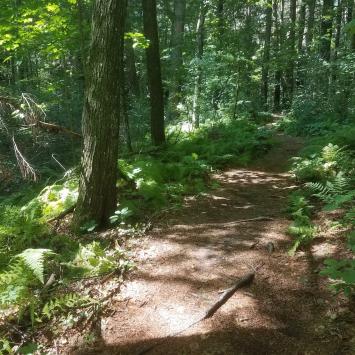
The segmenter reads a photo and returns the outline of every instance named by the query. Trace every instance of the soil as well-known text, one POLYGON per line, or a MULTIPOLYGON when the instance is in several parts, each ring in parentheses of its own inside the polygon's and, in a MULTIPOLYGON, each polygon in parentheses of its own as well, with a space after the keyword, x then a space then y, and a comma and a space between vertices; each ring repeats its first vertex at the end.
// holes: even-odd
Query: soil
POLYGON ((285 233, 289 222, 285 211, 288 193, 295 187, 287 171, 289 158, 295 155, 302 145, 301 140, 280 135, 274 148, 248 168, 232 168, 214 175, 219 187, 201 196, 187 198, 182 209, 169 215, 154 228, 147 237, 140 239, 134 251, 137 268, 121 288, 120 294, 113 298, 97 325, 94 344, 84 343, 70 350, 71 354, 277 354, 355 354, 355 317, 348 300, 339 296, 335 297, 328 289, 329 282, 318 274, 324 259, 339 252, 339 238, 317 238, 310 247, 300 251, 292 258, 287 253, 293 240, 285 233), (256 275, 252 284, 239 290, 209 319, 201 321, 189 328, 219 297, 221 293, 246 274, 256 269, 256 275))

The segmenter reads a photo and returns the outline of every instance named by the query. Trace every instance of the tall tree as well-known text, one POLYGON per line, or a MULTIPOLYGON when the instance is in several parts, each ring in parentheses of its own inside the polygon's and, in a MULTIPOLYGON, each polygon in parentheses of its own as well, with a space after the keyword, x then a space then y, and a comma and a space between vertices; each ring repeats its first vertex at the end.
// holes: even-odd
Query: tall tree
POLYGON ((330 61, 331 53, 332 26, 334 14, 333 15, 334 0, 323 0, 322 15, 320 31, 320 47, 319 51, 322 59, 328 62, 330 61))
POLYGON ((201 0, 199 15, 196 27, 196 51, 197 67, 195 81, 193 101, 192 115, 192 119, 193 125, 198 129, 200 121, 199 112, 199 100, 201 88, 202 80, 202 68, 201 61, 203 56, 204 46, 204 34, 205 30, 204 27, 207 9, 207 6, 204 0, 201 0))
POLYGON ((151 136, 153 144, 157 146, 162 144, 165 142, 164 119, 164 103, 161 73, 159 42, 157 19, 156 6, 156 0, 142 0, 143 12, 143 18, 144 32, 145 36, 149 42, 149 46, 146 49, 147 69, 148 83, 150 96, 151 124, 151 136))
POLYGON ((96 0, 93 7, 92 29, 88 63, 87 68, 86 87, 82 121, 83 145, 79 191, 79 195, 74 217, 74 226, 93 219, 98 225, 104 225, 116 207, 117 194, 116 189, 119 122, 120 108, 120 92, 119 83, 121 59, 123 52, 123 38, 126 0, 96 0))
POLYGON ((316 0, 307 0, 308 4, 308 18, 307 23, 306 42, 306 46, 307 52, 310 52, 313 40, 314 33, 315 13, 316 4, 316 0))
POLYGON ((170 58, 172 71, 171 86, 170 96, 171 100, 171 111, 172 119, 177 118, 177 107, 181 99, 182 76, 183 72, 183 44, 184 34, 185 20, 186 4, 186 0, 174 0, 174 10, 172 31, 171 44, 171 56, 170 58))
POLYGON ((296 55, 295 47, 296 33, 296 10, 297 0, 290 0, 290 17, 289 32, 287 40, 288 42, 288 58, 286 72, 285 98, 285 106, 289 108, 293 100, 294 82, 294 71, 296 55))
MULTIPOLYGON (((282 26, 284 7, 284 0, 281 1, 281 16, 279 16, 279 0, 274 0, 273 5, 274 29, 274 36, 273 34, 274 42, 274 47, 275 55, 277 58, 280 54, 281 48, 281 41, 283 37, 282 32, 282 26), (281 24, 279 18, 279 17, 281 17, 281 24)), ((281 108, 281 88, 282 72, 281 67, 279 64, 275 72, 275 81, 273 97, 273 111, 279 112, 281 108)))
POLYGON ((267 110, 268 94, 269 82, 270 48, 271 39, 272 25, 272 0, 268 0, 266 4, 266 8, 265 13, 266 17, 265 22, 264 47, 263 59, 262 78, 262 94, 263 104, 267 110))
POLYGON ((301 53, 302 53, 303 48, 304 32, 305 27, 306 9, 306 0, 303 0, 301 6, 299 10, 298 31, 298 44, 297 46, 299 55, 301 53))

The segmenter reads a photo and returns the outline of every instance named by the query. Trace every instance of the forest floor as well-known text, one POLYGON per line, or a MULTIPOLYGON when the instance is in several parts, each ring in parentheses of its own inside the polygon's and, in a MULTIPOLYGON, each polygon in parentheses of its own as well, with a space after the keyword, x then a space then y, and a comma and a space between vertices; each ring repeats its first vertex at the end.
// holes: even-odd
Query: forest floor
POLYGON ((318 272, 325 258, 337 253, 340 241, 328 231, 329 236, 316 238, 311 246, 296 253, 294 258, 287 254, 292 239, 285 233, 289 222, 285 211, 288 193, 295 187, 287 171, 289 158, 296 155, 303 143, 298 139, 279 134, 277 143, 268 154, 247 168, 229 169, 213 176, 220 186, 202 196, 187 198, 182 209, 166 216, 148 235, 136 242, 134 252, 137 268, 123 285, 119 295, 113 298, 97 325, 96 342, 90 346, 81 345, 71 350, 70 354, 142 354, 153 346, 147 353, 155 354, 353 354, 355 347, 355 318, 346 299, 330 293, 327 280, 319 276, 318 272), (200 317, 219 297, 222 291, 233 285, 236 280, 257 267, 255 279, 251 285, 239 290, 209 319, 201 321, 177 335, 170 336, 186 328, 200 317), (270 218, 244 221, 260 217, 270 218), (270 251, 270 243, 275 247, 270 251))

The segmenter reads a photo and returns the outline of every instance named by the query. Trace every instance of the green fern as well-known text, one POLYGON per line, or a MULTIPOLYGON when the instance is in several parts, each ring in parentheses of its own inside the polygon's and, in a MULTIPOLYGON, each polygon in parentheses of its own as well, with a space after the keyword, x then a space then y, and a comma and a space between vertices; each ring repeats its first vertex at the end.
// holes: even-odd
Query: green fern
POLYGON ((43 284, 44 282, 44 265, 45 257, 48 255, 54 255, 54 253, 49 249, 27 249, 22 252, 22 253, 17 255, 17 257, 21 258, 24 262, 26 266, 30 269, 39 281, 43 284))
POLYGON ((52 299, 47 302, 44 306, 42 310, 42 315, 49 319, 51 319, 55 314, 67 311, 74 308, 85 307, 96 303, 98 302, 88 296, 84 296, 74 293, 70 293, 52 299))
POLYGON ((352 189, 352 185, 350 179, 345 176, 343 172, 339 172, 332 181, 327 181, 324 183, 319 182, 313 183, 306 183, 306 187, 312 192, 314 196, 318 198, 326 204, 325 209, 328 210, 333 210, 338 208, 347 203, 354 201, 355 197, 355 190, 352 189))

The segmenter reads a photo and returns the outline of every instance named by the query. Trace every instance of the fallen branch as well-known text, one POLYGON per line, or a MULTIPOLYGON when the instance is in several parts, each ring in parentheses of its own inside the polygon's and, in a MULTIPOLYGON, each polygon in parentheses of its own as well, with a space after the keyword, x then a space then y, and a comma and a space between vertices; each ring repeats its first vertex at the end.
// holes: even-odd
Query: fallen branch
MULTIPOLYGON (((224 223, 223 224, 225 227, 232 226, 236 224, 241 223, 257 221, 270 221, 274 220, 274 218, 267 216, 260 216, 255 218, 243 219, 237 220, 232 222, 224 223)), ((203 226, 207 226, 211 227, 216 226, 216 223, 208 223, 203 225, 203 226)))
POLYGON ((42 129, 50 132, 57 133, 61 132, 72 136, 76 138, 82 138, 82 135, 64 127, 53 123, 49 123, 41 121, 37 121, 34 125, 42 129))
POLYGON ((228 289, 220 296, 219 300, 208 309, 205 314, 200 320, 204 320, 213 316, 216 311, 232 297, 237 290, 244 286, 248 285, 253 281, 255 274, 256 273, 252 272, 244 276, 244 277, 237 281, 235 285, 228 289))
POLYGON ((47 223, 50 223, 63 218, 70 213, 73 212, 76 206, 76 204, 74 204, 74 205, 68 208, 62 212, 58 215, 54 217, 49 219, 48 221, 47 219, 47 223))
POLYGON ((237 290, 243 287, 249 285, 253 281, 255 276, 255 271, 247 274, 237 281, 235 285, 225 291, 220 297, 217 302, 216 302, 205 312, 203 316, 199 318, 191 324, 179 331, 169 335, 161 341, 157 343, 152 345, 138 353, 138 355, 142 355, 149 352, 158 346, 162 344, 168 339, 179 335, 198 323, 213 316, 219 308, 227 302, 234 294, 237 290))

